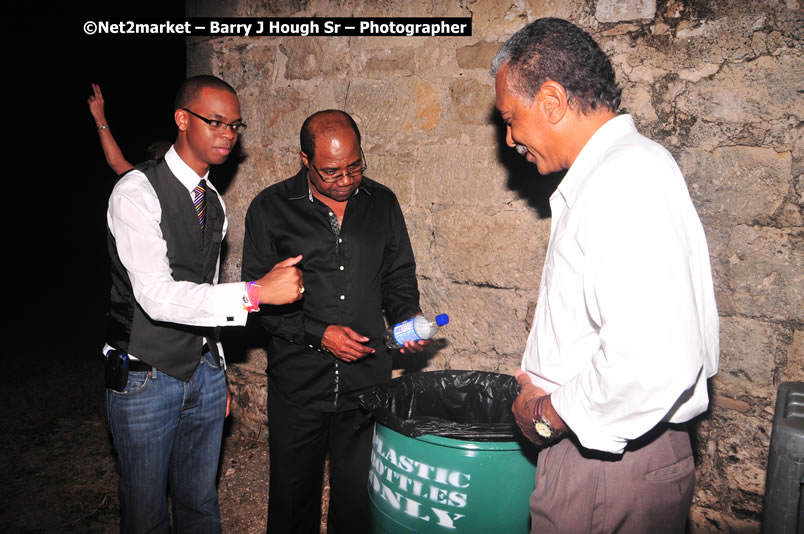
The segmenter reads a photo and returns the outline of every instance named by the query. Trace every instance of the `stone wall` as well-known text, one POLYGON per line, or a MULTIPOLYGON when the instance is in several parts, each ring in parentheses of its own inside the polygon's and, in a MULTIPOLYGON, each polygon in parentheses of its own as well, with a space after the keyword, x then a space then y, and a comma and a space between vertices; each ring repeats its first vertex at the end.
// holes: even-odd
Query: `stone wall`
MULTIPOLYGON (((400 197, 417 258, 423 310, 449 313, 452 321, 428 355, 400 360, 398 370, 477 369, 511 373, 518 367, 532 316, 550 224, 546 198, 554 185, 504 147, 503 129, 493 110, 495 94, 487 68, 500 43, 530 20, 553 15, 574 21, 589 31, 612 58, 624 95, 623 104, 645 134, 664 144, 675 155, 685 175, 709 238, 721 322, 721 370, 711 383, 713 407, 696 428, 698 483, 691 520, 695 532, 758 532, 776 387, 785 380, 804 380, 803 160, 804 74, 801 45, 802 11, 798 0, 733 1, 681 0, 573 0, 491 1, 412 0, 400 8, 383 1, 235 1, 228 3, 201 0, 187 3, 187 16, 472 16, 473 36, 460 38, 380 37, 194 38, 188 42, 188 74, 214 73, 236 87, 249 130, 240 143, 244 157, 225 193, 231 223, 223 278, 239 280, 244 214, 252 198, 265 187, 294 173, 299 167, 298 130, 304 118, 320 108, 342 108, 353 115, 361 128, 370 176, 390 186, 400 197)), ((249 349, 239 334, 230 343, 248 353, 230 368, 238 424, 256 433, 265 433, 265 353, 249 349)))

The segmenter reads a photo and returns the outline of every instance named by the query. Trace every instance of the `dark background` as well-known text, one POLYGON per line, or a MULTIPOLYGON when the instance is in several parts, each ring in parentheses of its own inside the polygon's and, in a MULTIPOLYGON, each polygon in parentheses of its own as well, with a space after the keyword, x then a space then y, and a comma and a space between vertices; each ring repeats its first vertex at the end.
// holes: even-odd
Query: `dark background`
POLYGON ((82 28, 85 20, 122 20, 143 16, 182 19, 185 11, 181 2, 165 2, 160 6, 142 4, 123 10, 87 10, 88 14, 51 15, 46 19, 30 17, 6 34, 6 85, 12 96, 5 98, 7 117, 15 117, 6 127, 13 127, 6 145, 7 194, 5 218, 7 226, 6 282, 11 288, 3 299, 12 316, 6 337, 22 362, 35 358, 63 357, 99 360, 103 341, 103 325, 109 286, 105 215, 108 197, 117 177, 106 163, 87 101, 94 81, 104 92, 106 119, 126 159, 133 164, 145 159, 145 149, 153 140, 175 140, 176 131, 172 116, 172 100, 185 75, 185 40, 183 36, 102 35, 86 36, 82 28))

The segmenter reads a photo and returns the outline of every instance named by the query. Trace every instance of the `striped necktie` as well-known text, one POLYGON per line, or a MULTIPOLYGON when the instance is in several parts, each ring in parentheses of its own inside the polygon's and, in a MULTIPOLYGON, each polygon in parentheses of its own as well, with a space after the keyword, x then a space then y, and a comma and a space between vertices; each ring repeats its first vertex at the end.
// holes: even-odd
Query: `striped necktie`
POLYGON ((206 199, 206 183, 203 178, 193 190, 194 198, 194 207, 199 220, 200 227, 204 232, 206 223, 206 210, 207 206, 206 199))

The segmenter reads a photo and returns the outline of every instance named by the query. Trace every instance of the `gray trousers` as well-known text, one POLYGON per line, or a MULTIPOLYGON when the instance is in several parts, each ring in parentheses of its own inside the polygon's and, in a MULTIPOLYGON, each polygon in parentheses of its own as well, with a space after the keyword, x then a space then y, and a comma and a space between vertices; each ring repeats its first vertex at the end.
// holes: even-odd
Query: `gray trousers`
POLYGON ((623 455, 614 455, 582 448, 575 439, 564 439, 540 452, 538 459, 535 488, 530 500, 531 514, 531 534, 635 533, 666 534, 683 533, 692 499, 695 482, 694 464, 689 435, 684 427, 661 425, 648 434, 630 444, 623 455))

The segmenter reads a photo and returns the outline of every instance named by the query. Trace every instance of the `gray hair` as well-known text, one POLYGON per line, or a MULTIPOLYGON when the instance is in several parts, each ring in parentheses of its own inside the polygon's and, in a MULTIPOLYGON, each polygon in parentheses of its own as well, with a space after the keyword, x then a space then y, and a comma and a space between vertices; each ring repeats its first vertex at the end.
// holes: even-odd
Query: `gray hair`
POLYGON ((535 20, 518 31, 504 43, 493 59, 490 70, 492 76, 496 76, 503 65, 508 67, 508 88, 518 97, 527 102, 531 102, 545 81, 552 80, 562 85, 567 92, 570 102, 579 112, 584 113, 604 108, 616 113, 620 105, 621 91, 616 84, 614 71, 609 59, 589 34, 570 22, 554 18, 545 18, 535 20))

